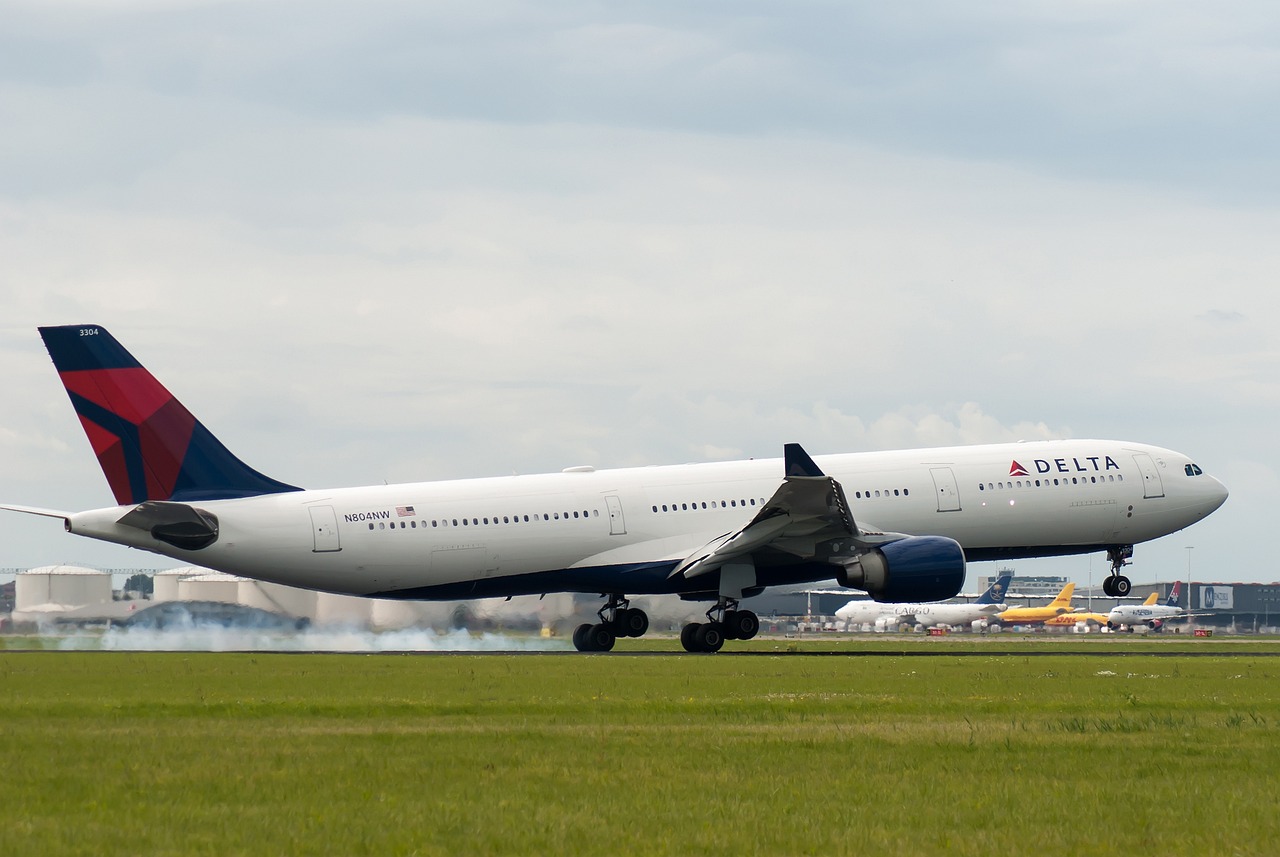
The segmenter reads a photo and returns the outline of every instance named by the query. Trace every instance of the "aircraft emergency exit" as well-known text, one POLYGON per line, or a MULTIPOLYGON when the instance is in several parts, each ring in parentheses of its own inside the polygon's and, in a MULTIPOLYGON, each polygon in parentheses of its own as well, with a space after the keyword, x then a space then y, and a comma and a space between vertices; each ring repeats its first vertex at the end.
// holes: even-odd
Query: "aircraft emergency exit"
POLYGON ((705 622, 686 625, 681 640, 688 651, 716 652, 726 639, 750 639, 759 629, 758 617, 738 603, 772 585, 834 580, 888 602, 943 600, 960 591, 968 562, 1107 551, 1113 569, 1108 583, 1119 595, 1129 592, 1129 581, 1120 573, 1136 545, 1197 523, 1224 503, 1228 490, 1181 453, 1145 444, 1102 440, 1064 440, 810 457, 798 444, 785 444, 783 458, 610 470, 574 466, 561 473, 304 491, 252 469, 233 454, 99 324, 41 327, 41 335, 115 497, 115 505, 80 513, 9 505, 2 508, 63 519, 67 532, 158 553, 188 563, 282 584, 381 598, 452 599, 562 592, 598 593, 606 599, 597 623, 581 625, 573 637, 579 651, 608 651, 617 636, 643 636, 649 618, 629 604, 627 595, 668 593, 713 602, 705 622))

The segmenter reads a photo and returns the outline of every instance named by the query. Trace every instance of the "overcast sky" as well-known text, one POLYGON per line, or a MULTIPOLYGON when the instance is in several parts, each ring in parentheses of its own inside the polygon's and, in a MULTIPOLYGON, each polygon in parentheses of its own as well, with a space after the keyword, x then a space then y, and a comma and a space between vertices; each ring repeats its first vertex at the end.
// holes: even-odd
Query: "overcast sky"
MULTIPOLYGON (((774 455, 796 440, 813 454, 1052 437, 1106 437, 1154 443, 1185 452, 1232 489, 1227 506, 1191 530, 1136 548, 1135 583, 1184 577, 1190 551, 1199 579, 1280 580, 1269 538, 1277 509, 1276 425, 1280 425, 1280 238, 1280 10, 1265 2, 751 3, 69 2, 0 2, 0 501, 73 510, 110 505, 111 495, 34 328, 39 324, 98 323, 108 328, 245 461, 283 482, 319 487, 774 455)), ((171 567, 167 559, 64 535, 58 521, 0 513, 0 568, 70 562, 102 567, 171 567)), ((1089 558, 1016 562, 1018 574, 1090 574, 1089 558)))

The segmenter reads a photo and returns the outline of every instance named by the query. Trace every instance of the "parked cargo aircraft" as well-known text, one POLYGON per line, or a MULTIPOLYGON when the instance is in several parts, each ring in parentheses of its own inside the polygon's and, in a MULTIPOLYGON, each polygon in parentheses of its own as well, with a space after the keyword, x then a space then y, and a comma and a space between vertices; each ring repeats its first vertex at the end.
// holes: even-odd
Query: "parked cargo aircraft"
POLYGON ((837 610, 835 615, 849 626, 893 621, 895 625, 899 623, 919 624, 929 628, 941 625, 956 626, 969 625, 975 621, 994 618, 996 614, 1006 609, 1002 601, 1013 575, 1012 571, 1005 571, 972 603, 882 603, 872 600, 852 600, 837 610))
POLYGON ((1069 628, 1081 625, 1096 625, 1103 626, 1107 624, 1108 615, 1095 612, 1089 612, 1082 609, 1075 612, 1061 614, 1043 621, 1045 627, 1065 627, 1069 628))
POLYGON ((1177 618, 1189 618, 1201 614, 1191 613, 1179 607, 1181 581, 1175 583, 1164 605, 1156 603, 1158 597, 1157 593, 1152 593, 1142 605, 1118 605, 1108 613, 1106 624, 1115 631, 1123 627, 1130 629, 1140 625, 1145 625, 1152 630, 1159 630, 1167 620, 1177 618))
POLYGON ((1020 607, 1010 608, 1000 613, 997 618, 1004 625, 1037 624, 1057 616, 1074 612, 1072 602, 1075 584, 1069 582, 1051 602, 1046 605, 1035 607, 1020 607))
POLYGON ((266 476, 240 461, 99 324, 43 327, 39 330, 119 505, 79 512, 4 505, 7 509, 60 518, 71 533, 159 553, 179 560, 254 578, 333 592, 400 599, 458 599, 565 591, 604 594, 599 623, 580 626, 573 639, 580 651, 608 651, 618 635, 642 636, 649 618, 628 604, 627 595, 668 593, 714 602, 705 622, 686 625, 681 642, 690 651, 717 651, 725 639, 749 639, 758 631, 758 618, 738 602, 772 585, 833 579, 884 601, 943 600, 960 591, 967 561, 1107 552, 1112 563, 1111 587, 1126 594, 1130 583, 1121 573, 1134 544, 1167 535, 1201 520, 1225 502, 1227 489, 1181 453, 1144 444, 1102 440, 1068 440, 810 457, 798 444, 786 444, 782 459, 609 470, 575 467, 553 474, 304 491, 266 476))

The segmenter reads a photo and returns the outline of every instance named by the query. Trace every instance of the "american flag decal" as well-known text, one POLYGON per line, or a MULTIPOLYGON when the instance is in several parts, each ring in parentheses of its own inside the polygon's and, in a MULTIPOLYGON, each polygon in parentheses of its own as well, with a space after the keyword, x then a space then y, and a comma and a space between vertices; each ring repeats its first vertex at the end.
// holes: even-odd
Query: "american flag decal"
POLYGON ((399 517, 413 516, 417 515, 413 506, 397 506, 396 511, 399 517))

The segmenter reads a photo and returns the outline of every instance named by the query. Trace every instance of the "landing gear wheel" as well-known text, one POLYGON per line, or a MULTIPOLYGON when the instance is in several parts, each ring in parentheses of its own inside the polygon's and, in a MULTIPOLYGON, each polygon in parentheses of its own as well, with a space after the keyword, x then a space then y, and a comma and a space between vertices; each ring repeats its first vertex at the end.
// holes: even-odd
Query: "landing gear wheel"
POLYGON ((615 635, 608 625, 602 624, 589 626, 587 640, 591 646, 590 651, 607 652, 613 649, 615 641, 615 635))
POLYGON ((698 651, 713 653, 719 651, 724 642, 724 635, 719 625, 715 623, 709 623, 698 626, 694 639, 698 651))
POLYGON ((699 651, 695 641, 695 637, 701 625, 697 623, 691 623, 683 626, 680 637, 682 646, 686 652, 692 653, 699 651))
POLYGON ((740 640, 749 640, 756 636, 759 630, 759 619, 752 611, 746 610, 726 611, 725 622, 725 637, 740 640))
POLYGON ((1107 554, 1111 569, 1109 577, 1104 581, 1103 586, 1104 593, 1111 597, 1127 597, 1131 590, 1131 584, 1128 578, 1120 573, 1124 566, 1130 564, 1133 553, 1133 545, 1119 545, 1108 548, 1107 554))
POLYGON ((649 625, 649 620, 647 615, 644 611, 637 608, 625 608, 617 611, 615 622, 617 636, 634 637, 641 637, 647 632, 649 625))
POLYGON ((572 636, 573 643, 576 650, 582 652, 591 651, 588 636, 593 626, 587 623, 583 623, 576 627, 572 636))

